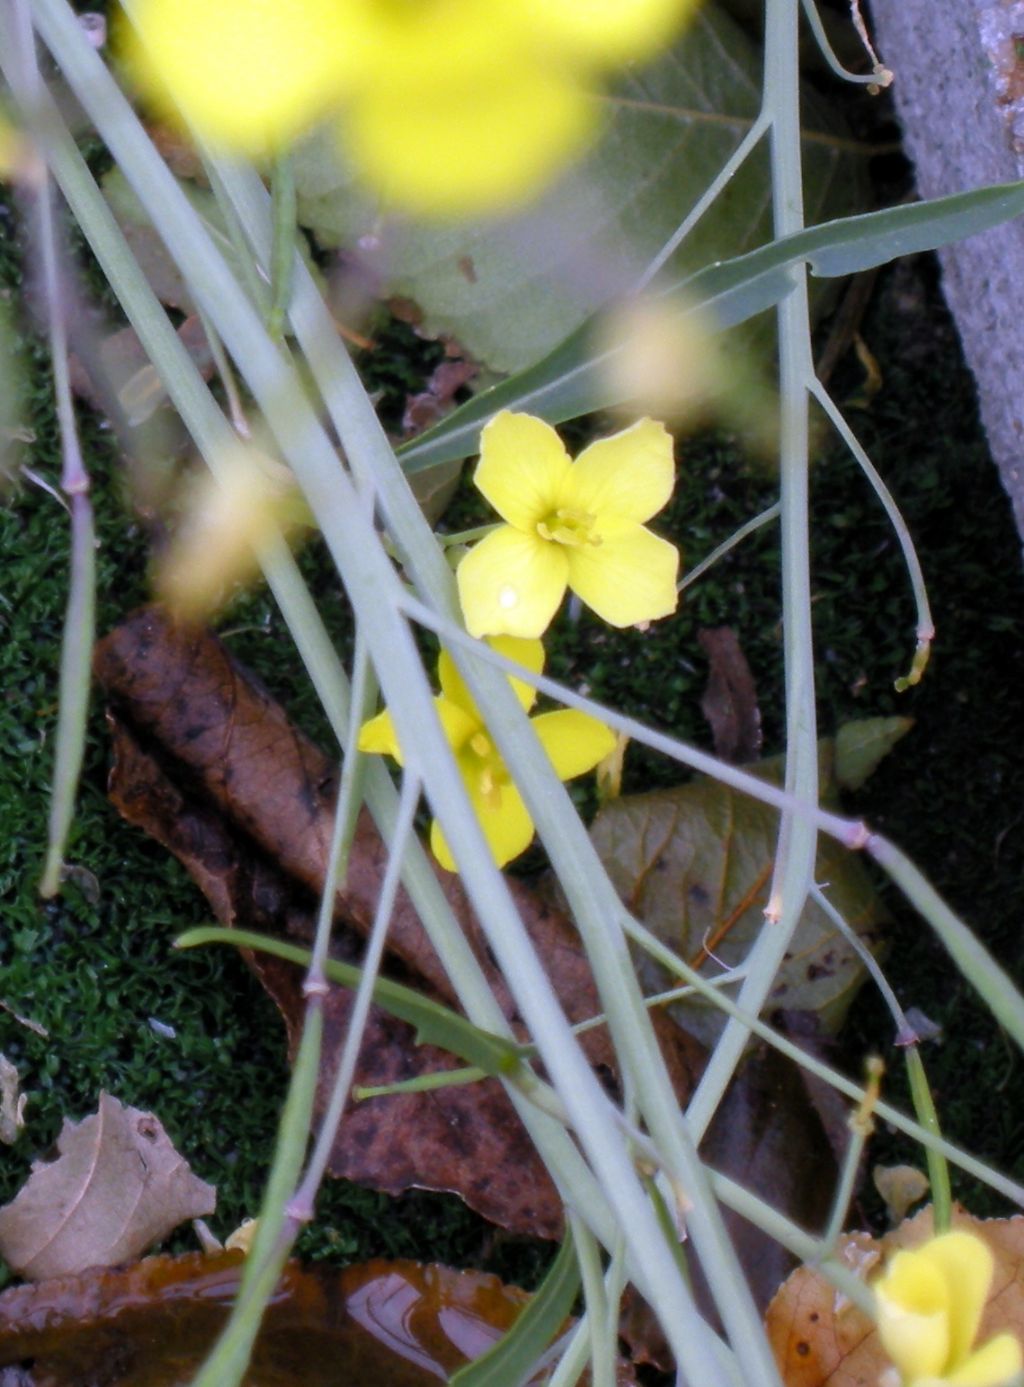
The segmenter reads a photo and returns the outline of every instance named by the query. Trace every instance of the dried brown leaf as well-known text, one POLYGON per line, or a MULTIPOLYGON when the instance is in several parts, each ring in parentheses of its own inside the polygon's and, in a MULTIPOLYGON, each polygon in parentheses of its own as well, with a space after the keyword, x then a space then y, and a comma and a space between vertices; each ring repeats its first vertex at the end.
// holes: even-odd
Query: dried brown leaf
POLYGON ((27 1183, 12 1202, 0 1210, 0 1253, 14 1271, 31 1281, 129 1261, 188 1219, 212 1213, 216 1203, 216 1189, 195 1177, 154 1115, 124 1106, 109 1094, 101 1093, 98 1112, 76 1124, 66 1119, 57 1140, 58 1158, 50 1162, 36 1162, 27 1183))
POLYGON ((753 677, 734 630, 730 627, 702 628, 698 633, 698 640, 709 661, 708 683, 701 701, 701 709, 711 726, 716 756, 736 764, 755 760, 760 754, 762 742, 761 719, 753 677))
MULTIPOLYGON (((207 632, 178 625, 157 608, 137 612, 99 644, 95 665, 115 707, 117 756, 110 793, 121 812, 176 853, 200 885, 220 921, 309 939, 313 902, 322 885, 331 832, 335 769, 290 723, 282 709, 237 666, 223 646, 207 632)), ((556 1238, 562 1227, 562 1203, 499 1084, 490 1080, 472 1086, 376 1098, 349 1109, 332 1151, 331 1171, 394 1193, 413 1185, 457 1192, 484 1216, 517 1232, 556 1238)), ((581 1021, 601 1010, 585 955, 564 913, 512 879, 509 886, 571 1021, 581 1021)), ((357 962, 375 910, 387 852, 367 814, 358 822, 346 885, 338 900, 336 936, 340 956, 357 962)), ((452 1066, 452 1058, 428 1047, 414 1047, 409 1027, 375 1012, 355 1080, 369 1088, 452 1066)), ((409 898, 400 892, 388 938, 391 970, 452 1006, 458 1002, 409 898)), ((458 879, 438 869, 439 881, 510 1023, 522 1032, 515 1003, 490 954, 458 879)), ((251 962, 283 1012, 294 1049, 302 1014, 301 979, 294 969, 262 956, 251 962)), ((684 1102, 703 1058, 700 1047, 664 1017, 655 1021, 680 1099, 684 1102)), ((328 1041, 317 1093, 318 1113, 326 1100, 351 1001, 344 989, 333 989, 327 1005, 328 1041)), ((607 1036, 600 1030, 587 1034, 585 1048, 601 1076, 613 1084, 616 1058, 607 1036)))

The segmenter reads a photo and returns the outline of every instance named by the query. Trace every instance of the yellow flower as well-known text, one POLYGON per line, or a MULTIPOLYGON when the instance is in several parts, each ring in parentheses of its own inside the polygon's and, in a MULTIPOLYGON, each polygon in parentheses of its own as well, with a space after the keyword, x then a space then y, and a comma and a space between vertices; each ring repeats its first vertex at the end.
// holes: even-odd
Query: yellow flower
POLYGON ((251 154, 285 144, 309 125, 337 111, 341 142, 356 168, 384 198, 414 210, 438 213, 477 211, 517 202, 531 194, 582 145, 596 124, 595 79, 604 68, 650 54, 669 38, 694 0, 507 0, 488 5, 474 0, 198 0, 138 0, 132 11, 139 39, 128 54, 137 79, 150 96, 176 108, 210 141, 251 154))
POLYGON ((608 623, 621 628, 668 615, 677 607, 678 550, 642 525, 668 502, 674 482, 672 441, 662 424, 648 419, 588 446, 573 463, 553 428, 531 415, 501 412, 486 425, 481 436, 481 456, 473 480, 506 522, 476 545, 461 562, 457 572, 459 596, 468 631, 475 636, 506 634, 522 637, 539 637, 553 618, 567 586, 608 623))
POLYGON ((1024 1361, 1018 1341, 1009 1332, 994 1337, 979 1349, 971 1352, 994 1273, 994 1258, 984 1241, 974 1234, 956 1229, 931 1240, 917 1249, 898 1251, 874 1287, 877 1302, 879 1336, 897 1371, 895 1379, 905 1387, 1004 1387, 1020 1374, 1024 1361))
POLYGON ((137 84, 169 114, 175 110, 214 144, 251 155, 285 145, 325 115, 352 66, 346 43, 346 7, 335 0, 159 0, 141 0, 133 9, 134 36, 128 33, 126 56, 137 84))
MULTIPOLYGON (((453 751, 468 794, 498 867, 524 852, 533 837, 534 827, 525 805, 473 699, 448 653, 442 650, 438 666, 441 694, 435 698, 435 709, 453 751)), ((532 717, 531 724, 560 779, 568 780, 593 768, 615 745, 615 736, 609 728, 588 715, 572 710, 561 710, 532 717)), ((401 750, 390 714, 385 711, 362 725, 358 747, 364 752, 389 754, 402 763, 401 750)), ((500 653, 537 673, 543 668, 544 652, 540 641, 504 638, 488 642, 500 653)), ((434 819, 429 840, 436 859, 449 871, 456 871, 455 862, 438 822, 434 819)), ((522 707, 529 712, 536 698, 536 691, 521 680, 510 679, 522 707)))

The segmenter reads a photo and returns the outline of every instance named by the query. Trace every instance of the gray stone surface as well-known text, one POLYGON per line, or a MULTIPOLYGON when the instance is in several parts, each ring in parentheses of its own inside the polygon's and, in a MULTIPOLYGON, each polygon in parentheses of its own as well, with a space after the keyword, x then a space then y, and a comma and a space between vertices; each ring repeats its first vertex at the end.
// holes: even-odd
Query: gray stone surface
MULTIPOLYGON (((1024 178, 1024 0, 872 0, 873 28, 881 59, 894 73, 893 93, 921 197, 930 198, 982 185, 1024 178)), ((981 413, 995 460, 1012 501, 1019 531, 1024 539, 1024 218, 940 251, 946 298, 956 319, 968 361, 976 377, 981 413)))

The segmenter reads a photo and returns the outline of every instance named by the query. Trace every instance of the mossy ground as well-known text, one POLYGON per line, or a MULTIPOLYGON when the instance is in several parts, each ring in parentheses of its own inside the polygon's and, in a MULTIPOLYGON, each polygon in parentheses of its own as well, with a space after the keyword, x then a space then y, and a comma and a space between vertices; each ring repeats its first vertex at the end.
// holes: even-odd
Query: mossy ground
MULTIPOLYGON (((231 951, 172 954, 169 941, 209 912, 177 863, 118 818, 104 797, 108 751, 101 702, 94 699, 79 813, 67 858, 82 871, 57 902, 44 905, 35 894, 44 848, 67 557, 67 518, 48 493, 23 483, 0 510, 0 669, 0 891, 5 925, 0 950, 0 1049, 18 1066, 29 1101, 26 1132, 0 1166, 0 1199, 10 1198, 62 1122, 94 1110, 100 1088, 157 1113, 199 1174, 220 1188, 215 1229, 224 1235, 258 1204, 286 1078, 282 1030, 277 1014, 231 951), (16 1013, 46 1028, 45 1038, 21 1024, 16 1013)), ((867 406, 855 404, 864 382, 851 355, 835 385, 855 427, 894 491, 920 547, 939 629, 932 665, 921 687, 899 698, 892 681, 907 669, 913 645, 913 611, 896 543, 857 466, 825 439, 814 472, 814 603, 821 730, 826 734, 848 718, 906 711, 916 728, 850 805, 906 848, 1011 971, 1022 974, 1020 919, 1024 854, 1020 544, 977 424, 973 394, 928 261, 885 274, 863 331, 882 371, 882 388, 867 406)), ((734 626, 758 679, 768 752, 782 744, 781 651, 777 534, 768 528, 746 542, 691 591, 677 621, 647 633, 611 633, 586 617, 563 618, 553 635, 550 670, 698 744, 710 741, 698 704, 707 672, 695 634, 702 625, 734 626)), ((905 1005, 917 1005, 945 1028, 946 1040, 925 1050, 942 1119, 950 1135, 1011 1172, 1024 1158, 1024 1069, 921 922, 888 890, 893 919, 887 969, 905 1005)), ((484 1266, 529 1282, 545 1255, 495 1235, 451 1198, 423 1194, 396 1201, 334 1182, 325 1188, 318 1221, 303 1239, 305 1255, 350 1261, 381 1253, 484 1266)), ((748 464, 735 440, 718 434, 682 444, 679 489, 660 526, 679 540, 691 565, 774 498, 774 483, 748 464)), ((100 530, 100 630, 146 597, 147 541, 122 504, 110 434, 86 415, 85 432, 100 530)), ((256 669, 315 737, 326 733, 280 618, 259 591, 236 604, 223 622, 234 650, 256 669)), ((54 482, 58 469, 48 371, 37 343, 28 337, 33 468, 54 482)), ((851 1063, 873 1048, 891 1059, 893 1096, 902 1086, 888 1018, 866 989, 850 1022, 851 1063)), ((318 547, 310 543, 301 561, 329 625, 343 643, 349 626, 344 601, 318 547)), ((407 331, 396 327, 371 370, 394 394, 408 388, 407 331)), ((625 788, 672 783, 678 769, 634 750, 625 788)), ((0 273, 9 287, 20 280, 19 259, 10 218, 0 222, 0 273)), ((979 1211, 995 1206, 979 1188, 957 1180, 955 1189, 979 1211)), ((875 1153, 915 1158, 881 1132, 875 1153)))

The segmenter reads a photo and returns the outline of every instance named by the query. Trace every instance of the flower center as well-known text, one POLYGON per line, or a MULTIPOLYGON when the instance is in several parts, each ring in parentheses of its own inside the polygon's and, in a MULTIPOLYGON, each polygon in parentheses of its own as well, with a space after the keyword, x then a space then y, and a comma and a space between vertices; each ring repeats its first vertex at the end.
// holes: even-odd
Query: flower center
POLYGON ((479 729, 469 740, 468 747, 477 762, 475 769, 477 786, 481 799, 493 810, 500 810, 502 785, 509 782, 508 772, 499 754, 484 731, 479 729))
POLYGON ((543 539, 578 548, 587 545, 600 545, 602 536, 591 533, 596 517, 588 512, 572 507, 560 507, 537 523, 537 532, 543 539))

